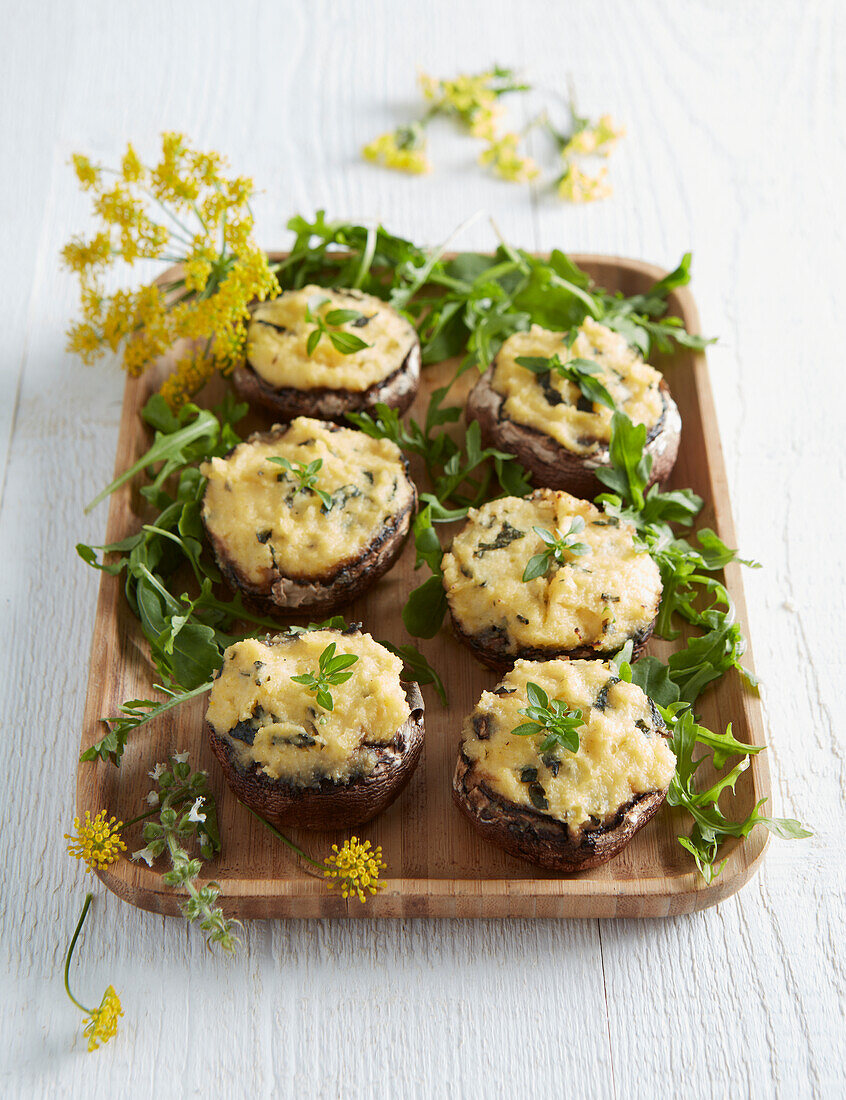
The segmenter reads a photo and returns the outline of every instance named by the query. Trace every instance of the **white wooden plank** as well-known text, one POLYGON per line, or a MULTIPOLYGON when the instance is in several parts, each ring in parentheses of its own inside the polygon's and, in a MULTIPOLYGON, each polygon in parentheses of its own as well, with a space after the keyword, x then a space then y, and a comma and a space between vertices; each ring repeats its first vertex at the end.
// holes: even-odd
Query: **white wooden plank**
MULTIPOLYGON (((836 108, 843 103, 843 16, 833 3, 721 7, 667 4, 366 3, 108 4, 99 2, 13 13, 2 45, 9 89, 0 122, 3 147, 17 149, 20 171, 3 173, 3 206, 13 211, 1 279, 12 319, 0 406, 0 455, 8 438, 19 367, 24 368, 0 522, 0 583, 8 671, 0 687, 0 721, 43 754, 43 765, 18 768, 0 811, 0 843, 8 888, 0 893, 5 1043, 0 1072, 4 1095, 376 1095, 426 1096, 486 1090, 518 1096, 605 1095, 839 1095, 844 1057, 843 870, 835 858, 842 823, 844 662, 829 634, 844 612, 839 554, 842 516, 843 439, 838 316, 845 292, 837 191, 846 167, 836 108), (142 914, 100 893, 76 971, 76 986, 90 999, 114 981, 127 1009, 119 1038, 97 1055, 84 1054, 77 1015, 60 992, 59 961, 86 884, 63 852, 96 584, 72 554, 77 539, 97 540, 105 517, 82 518, 82 503, 111 475, 121 378, 110 364, 87 370, 62 354, 63 331, 75 308, 72 282, 52 264, 61 244, 86 221, 64 161, 75 148, 113 159, 130 137, 149 152, 162 128, 184 129, 199 144, 218 148, 266 189, 257 203, 260 239, 276 246, 286 217, 324 205, 333 217, 375 217, 419 241, 437 242, 475 209, 488 209, 507 238, 520 245, 628 253, 670 265, 692 246, 703 325, 723 338, 711 357, 741 546, 767 566, 747 579, 751 624, 771 728, 776 811, 804 817, 818 834, 805 845, 772 844, 763 876, 720 910, 663 923, 536 922, 252 923, 239 961, 212 958, 181 923, 142 914), (423 181, 380 171, 358 160, 360 144, 404 118, 418 66, 440 76, 492 62, 526 63, 550 85, 572 70, 585 110, 612 111, 630 130, 610 164, 616 197, 595 207, 573 208, 486 177, 471 164, 478 147, 443 125, 432 136, 437 172, 423 181), (826 411, 811 427, 793 415, 818 400, 826 411)), ((480 221, 466 235, 467 246, 487 247, 490 230, 480 221)))

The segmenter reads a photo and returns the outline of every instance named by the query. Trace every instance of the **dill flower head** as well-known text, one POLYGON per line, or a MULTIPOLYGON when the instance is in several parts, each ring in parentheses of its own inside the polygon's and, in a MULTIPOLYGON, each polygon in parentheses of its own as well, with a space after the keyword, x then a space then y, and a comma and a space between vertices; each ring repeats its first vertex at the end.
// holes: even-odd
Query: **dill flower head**
POLYGON ((75 817, 73 826, 78 835, 64 834, 64 838, 70 841, 67 852, 74 858, 85 861, 86 872, 103 869, 118 860, 122 851, 126 851, 126 847, 121 838, 120 831, 123 823, 112 817, 107 820, 105 810, 101 810, 92 821, 89 810, 85 812, 85 822, 81 823, 79 817, 75 817))
POLYGON ((357 895, 361 903, 366 901, 366 891, 375 896, 379 888, 384 888, 384 883, 379 881, 380 871, 385 869, 386 865, 382 860, 382 848, 378 847, 373 850, 369 841, 361 842, 354 836, 340 847, 332 845, 332 854, 324 859, 325 868, 324 875, 328 880, 327 885, 330 889, 338 885, 344 898, 357 895))
POLYGON ((616 126, 610 116, 606 114, 592 125, 585 126, 576 132, 563 148, 562 155, 566 158, 572 155, 593 155, 608 156, 619 139, 625 135, 625 128, 616 126))
POLYGON ((130 375, 138 375, 182 338, 192 347, 162 389, 171 407, 183 405, 217 371, 230 372, 244 351, 249 303, 277 295, 280 288, 265 253, 252 241, 253 219, 249 204, 253 188, 250 178, 224 176, 225 161, 219 154, 194 151, 180 133, 164 133, 160 162, 148 168, 129 144, 117 171, 93 164, 78 154, 72 160, 81 188, 91 193, 94 211, 102 226, 90 239, 75 236, 61 252, 64 265, 79 276, 83 319, 68 330, 68 348, 89 364, 106 352, 122 350, 123 366, 130 375), (130 266, 145 259, 182 264, 181 272, 169 283, 106 293, 104 277, 118 261, 130 266))
POLYGON ((431 169, 431 165, 426 155, 426 144, 422 126, 416 123, 382 134, 363 147, 362 154, 366 160, 400 171, 416 174, 428 173, 431 169))
POLYGON ((87 1016, 83 1032, 88 1041, 88 1052, 99 1048, 100 1044, 107 1042, 117 1034, 118 1018, 124 1014, 121 1005, 120 1000, 113 986, 109 985, 106 990, 98 1008, 94 1010, 87 1016))
POLYGON ((559 180, 557 186, 557 191, 560 197, 575 203, 587 203, 608 197, 612 192, 611 186, 606 183, 607 169, 603 167, 597 176, 593 177, 582 171, 576 164, 571 164, 559 180))
POLYGON ((509 131, 497 140, 492 140, 478 158, 480 165, 492 167, 495 173, 503 179, 514 182, 527 182, 539 176, 539 168, 532 158, 518 154, 519 135, 509 131))

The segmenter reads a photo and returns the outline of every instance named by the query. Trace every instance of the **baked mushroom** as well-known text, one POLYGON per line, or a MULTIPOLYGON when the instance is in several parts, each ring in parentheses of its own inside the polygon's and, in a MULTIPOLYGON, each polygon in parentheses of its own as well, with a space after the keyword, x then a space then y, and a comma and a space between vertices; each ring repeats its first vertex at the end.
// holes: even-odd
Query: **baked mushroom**
POLYGON ((649 483, 664 482, 673 469, 679 449, 681 422, 679 411, 661 374, 645 362, 621 335, 589 318, 582 323, 568 347, 566 334, 534 326, 529 331, 515 333, 504 342, 491 367, 484 373, 467 398, 466 421, 478 420, 484 444, 512 453, 529 470, 536 485, 566 490, 589 499, 607 490, 594 475, 597 467, 610 465, 609 448, 614 407, 648 428, 645 450, 653 459, 649 483), (532 365, 520 365, 523 358, 532 365))
POLYGON ((355 290, 333 289, 310 285, 256 306, 249 327, 245 362, 234 370, 233 380, 237 390, 248 402, 269 408, 279 419, 287 420, 303 415, 343 422, 346 413, 366 411, 381 402, 404 412, 413 402, 419 383, 421 357, 418 337, 412 324, 379 298, 355 290))
POLYGON ((445 590, 454 632, 482 662, 497 670, 507 669, 517 659, 543 660, 555 657, 592 658, 614 655, 631 639, 635 658, 651 634, 663 592, 658 567, 648 553, 636 545, 634 527, 561 490, 538 489, 526 498, 506 497, 470 510, 466 524, 442 559, 445 590))
POLYGON ((485 838, 515 855, 551 870, 569 872, 588 869, 612 859, 659 809, 675 771, 675 758, 668 742, 669 734, 654 704, 638 686, 619 680, 610 664, 597 661, 553 661, 538 663, 520 660, 493 691, 484 691, 473 713, 466 719, 453 782, 453 801, 485 838), (566 729, 576 733, 579 745, 574 751, 564 746, 566 729), (547 708, 532 705, 546 700, 547 708))
POLYGON ((211 688, 205 722, 211 745, 230 787, 241 801, 273 824, 314 829, 340 829, 364 824, 391 804, 407 784, 419 760, 424 736, 423 701, 416 683, 401 683, 402 661, 355 626, 347 631, 317 630, 239 641, 225 651, 222 668, 211 688))
POLYGON ((297 418, 290 424, 252 435, 223 458, 214 458, 200 467, 207 481, 202 508, 202 520, 223 575, 254 606, 269 614, 328 612, 356 598, 384 574, 400 554, 416 505, 416 489, 407 472, 409 466, 396 445, 387 440, 375 440, 357 430, 307 418, 297 418))

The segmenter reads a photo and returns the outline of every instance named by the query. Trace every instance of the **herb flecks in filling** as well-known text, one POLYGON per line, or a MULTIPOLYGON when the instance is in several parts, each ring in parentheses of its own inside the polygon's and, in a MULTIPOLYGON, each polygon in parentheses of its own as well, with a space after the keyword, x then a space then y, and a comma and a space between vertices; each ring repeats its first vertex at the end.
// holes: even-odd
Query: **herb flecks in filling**
POLYGON ((269 778, 307 787, 325 779, 345 783, 358 775, 368 775, 376 762, 373 747, 391 742, 410 714, 401 682, 402 661, 365 634, 339 634, 328 629, 286 635, 271 642, 247 638, 229 648, 223 668, 210 693, 207 720, 218 736, 229 743, 235 764, 242 770, 257 768, 269 778), (255 661, 262 661, 261 675, 256 677, 255 661))
POLYGON ((610 440, 613 410, 622 410, 636 422, 646 424, 648 430, 657 425, 664 412, 664 400, 660 390, 661 375, 627 344, 623 336, 588 317, 576 331, 569 349, 560 333, 534 325, 526 332, 516 332, 506 340, 497 354, 491 378, 492 389, 503 397, 502 416, 543 433, 575 454, 589 454, 610 440))
POLYGON ((328 574, 344 562, 354 560, 409 507, 414 494, 398 448, 388 440, 375 440, 351 428, 332 429, 309 418, 297 418, 276 438, 244 442, 225 458, 215 458, 201 466, 208 483, 203 502, 203 519, 212 537, 224 548, 227 558, 246 582, 267 590, 278 577, 304 578, 328 574))
POLYGON ((498 690, 483 693, 473 714, 486 714, 486 739, 475 737, 472 714, 465 723, 461 754, 472 763, 484 785, 505 801, 555 817, 575 830, 612 822, 621 808, 642 793, 666 789, 675 771, 675 759, 667 740, 652 729, 653 714, 649 700, 640 688, 620 680, 609 686, 614 671, 609 664, 597 661, 563 661, 533 662, 518 660, 501 684, 515 690, 507 695, 498 690), (595 709, 593 702, 606 685, 610 699, 605 711, 595 709), (552 738, 555 743, 549 748, 542 747, 552 738), (531 727, 522 734, 521 725, 531 727))

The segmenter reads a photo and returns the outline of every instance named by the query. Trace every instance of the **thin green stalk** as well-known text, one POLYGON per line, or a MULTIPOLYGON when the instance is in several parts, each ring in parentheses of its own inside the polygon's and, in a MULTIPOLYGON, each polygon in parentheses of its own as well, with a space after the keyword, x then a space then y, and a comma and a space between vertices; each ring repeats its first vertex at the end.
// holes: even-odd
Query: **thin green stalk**
POLYGON ((320 869, 321 871, 325 870, 325 864, 317 861, 309 856, 291 840, 282 833, 274 826, 245 803, 240 803, 247 809, 249 813, 262 823, 280 840, 305 861, 320 869))
POLYGON ((64 970, 64 986, 67 994, 74 1005, 90 1017, 94 1011, 81 1004, 72 993, 69 986, 69 970, 73 953, 93 898, 93 894, 89 892, 85 898, 84 905, 67 952, 64 970))

